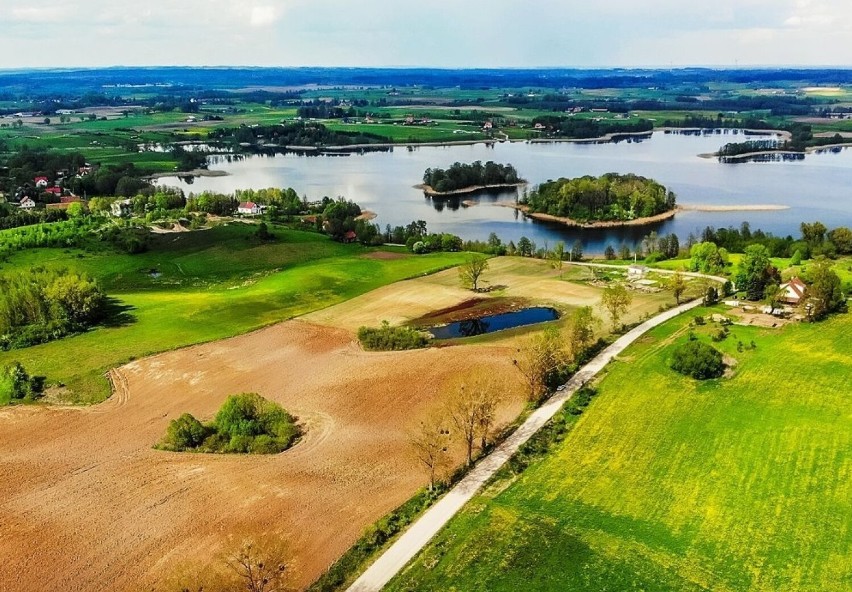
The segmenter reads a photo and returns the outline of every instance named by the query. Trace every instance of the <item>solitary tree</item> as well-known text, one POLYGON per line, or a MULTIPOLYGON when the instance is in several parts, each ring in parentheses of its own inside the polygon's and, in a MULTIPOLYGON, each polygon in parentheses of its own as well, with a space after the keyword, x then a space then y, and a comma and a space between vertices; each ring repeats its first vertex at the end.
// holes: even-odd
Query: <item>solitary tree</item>
POLYGON ((531 256, 533 252, 533 248, 532 243, 528 237, 522 236, 519 240, 517 244, 517 253, 521 256, 531 256))
POLYGON ((612 245, 607 245, 607 246, 604 253, 606 260, 613 260, 616 258, 616 254, 615 250, 612 245))
POLYGON ((670 287, 677 304, 679 305, 681 301, 681 298, 686 290, 687 284, 683 274, 678 271, 671 277, 670 287))
POLYGON ((594 339, 595 328, 600 324, 600 319, 596 317, 591 306, 584 306, 575 310, 571 318, 570 326, 568 330, 568 340, 571 354, 575 359, 582 358, 594 339))
POLYGON ((465 262, 459 269, 460 278, 462 282, 466 287, 470 287, 474 291, 478 291, 478 283, 481 276, 487 269, 489 264, 487 258, 481 255, 474 255, 465 262))
POLYGON ((549 378, 569 361, 569 356, 558 330, 551 328, 539 334, 527 339, 516 351, 516 357, 513 361, 522 374, 527 386, 529 400, 535 402, 541 400, 547 392, 549 378))
POLYGON ((474 374, 453 390, 448 404, 447 411, 457 432, 465 447, 467 463, 472 463, 475 443, 479 440, 480 451, 486 447, 496 418, 497 407, 502 399, 502 390, 499 384, 484 375, 474 374))
POLYGON ((563 266, 563 263, 565 247, 564 242, 560 241, 556 243, 556 244, 553 250, 549 252, 549 257, 551 261, 551 266, 555 269, 561 270, 563 266))
POLYGON ((846 303, 841 290, 841 282, 839 277, 832 269, 832 262, 823 256, 819 256, 810 266, 808 275, 810 282, 807 292, 808 297, 807 302, 812 306, 811 317, 815 320, 819 320, 828 314, 842 309, 846 303))
POLYGON ((416 457, 425 468, 429 478, 429 491, 433 490, 438 481, 442 478, 444 472, 449 465, 449 452, 451 441, 451 433, 444 420, 436 414, 428 418, 420 424, 418 430, 410 436, 410 443, 416 457))
POLYGON ((243 545, 241 549, 227 558, 226 563, 229 569, 234 573, 244 590, 248 592, 283 592, 287 590, 286 585, 287 566, 284 560, 284 552, 280 545, 274 545, 269 548, 264 548, 254 543, 250 542, 243 545))
POLYGON ((632 302, 632 295, 623 284, 617 283, 606 287, 603 292, 602 297, 602 304, 609 314, 614 332, 620 327, 620 319, 627 310, 632 302))
POLYGON ((571 261, 581 261, 583 258, 583 246, 581 241, 578 239, 574 241, 571 250, 571 261))

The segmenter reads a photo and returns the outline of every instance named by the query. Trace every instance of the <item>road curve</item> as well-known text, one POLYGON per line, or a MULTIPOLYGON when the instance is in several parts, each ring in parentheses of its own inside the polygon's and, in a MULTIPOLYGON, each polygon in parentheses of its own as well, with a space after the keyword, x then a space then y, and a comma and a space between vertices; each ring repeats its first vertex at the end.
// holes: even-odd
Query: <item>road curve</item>
MULTIPOLYGON (((557 392, 530 415, 525 422, 491 453, 479 461, 471 471, 442 498, 428 510, 348 588, 346 592, 378 592, 414 557, 518 450, 526 442, 558 412, 567 400, 627 347, 648 331, 675 317, 700 305, 702 300, 698 299, 662 313, 642 323, 615 341, 579 370, 566 384, 563 390, 557 392)), ((721 281, 726 279, 696 274, 689 274, 721 281)))

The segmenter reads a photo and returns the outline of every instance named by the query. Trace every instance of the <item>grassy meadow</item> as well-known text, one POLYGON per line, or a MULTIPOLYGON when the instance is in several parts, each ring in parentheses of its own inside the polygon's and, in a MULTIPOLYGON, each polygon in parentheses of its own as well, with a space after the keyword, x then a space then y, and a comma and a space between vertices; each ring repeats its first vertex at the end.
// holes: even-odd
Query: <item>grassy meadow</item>
POLYGON ((109 397, 109 386, 104 374, 108 369, 135 358, 196 343, 225 338, 323 308, 399 280, 428 273, 461 263, 466 255, 459 253, 410 256, 386 261, 368 257, 375 249, 336 243, 321 234, 275 229, 278 240, 263 244, 253 237, 254 227, 240 223, 192 233, 155 235, 150 251, 139 255, 117 254, 111 250, 41 249, 18 252, 0 266, 0 272, 39 265, 84 271, 97 278, 113 301, 115 312, 110 322, 83 334, 29 348, 0 352, 0 366, 15 359, 23 363, 29 372, 66 385, 68 402, 93 404, 109 397))
MULTIPOLYGON (((539 590, 582 591, 663 590, 838 591, 852 588, 852 424, 849 403, 852 381, 848 369, 852 346, 848 336, 852 319, 846 314, 815 325, 791 325, 777 330, 732 326, 729 338, 714 345, 736 361, 732 377, 701 383, 678 375, 667 366, 673 347, 687 339, 689 315, 663 325, 641 339, 607 370, 596 398, 565 438, 519 476, 499 479, 478 495, 387 589, 392 590, 492 591, 539 590)), ((716 324, 694 329, 705 342, 720 328, 716 324)))

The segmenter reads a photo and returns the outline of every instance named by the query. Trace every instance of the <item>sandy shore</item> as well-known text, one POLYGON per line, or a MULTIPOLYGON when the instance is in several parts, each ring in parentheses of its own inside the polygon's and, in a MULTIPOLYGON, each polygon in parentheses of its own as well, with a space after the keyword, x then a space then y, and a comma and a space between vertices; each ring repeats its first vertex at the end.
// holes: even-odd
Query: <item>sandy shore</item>
POLYGON ((220 177, 229 176, 228 172, 221 170, 198 169, 194 169, 189 171, 181 171, 157 173, 144 177, 147 179, 154 180, 158 179, 178 176, 179 177, 220 177))
POLYGON ((426 184, 419 184, 413 187, 422 190, 427 195, 431 197, 446 197, 469 194, 496 189, 502 189, 519 188, 527 185, 526 181, 517 183, 496 184, 473 186, 445 192, 440 192, 426 184))
POLYGON ((616 228, 630 226, 643 226, 668 220, 674 217, 678 210, 678 208, 653 216, 634 219, 626 221, 600 221, 588 223, 581 222, 565 217, 561 217, 540 213, 531 213, 528 206, 520 204, 502 203, 497 205, 512 208, 521 212, 526 216, 533 219, 541 221, 558 223, 571 227, 588 229, 601 228, 616 228))
POLYGON ((759 211, 778 211, 790 209, 790 206, 767 204, 739 205, 702 205, 685 205, 677 207, 679 211, 717 212, 759 211))

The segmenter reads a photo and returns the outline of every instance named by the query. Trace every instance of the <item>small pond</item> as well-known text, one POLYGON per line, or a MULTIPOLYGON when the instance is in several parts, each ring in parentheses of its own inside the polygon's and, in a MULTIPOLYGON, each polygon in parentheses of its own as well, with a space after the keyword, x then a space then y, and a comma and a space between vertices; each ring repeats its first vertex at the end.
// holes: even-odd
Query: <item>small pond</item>
POLYGON ((446 339, 468 337, 490 333, 512 328, 552 321, 559 319, 559 314, 555 309, 547 307, 531 307, 512 312, 484 316, 477 318, 454 322, 444 325, 432 327, 427 330, 437 339, 446 339))

